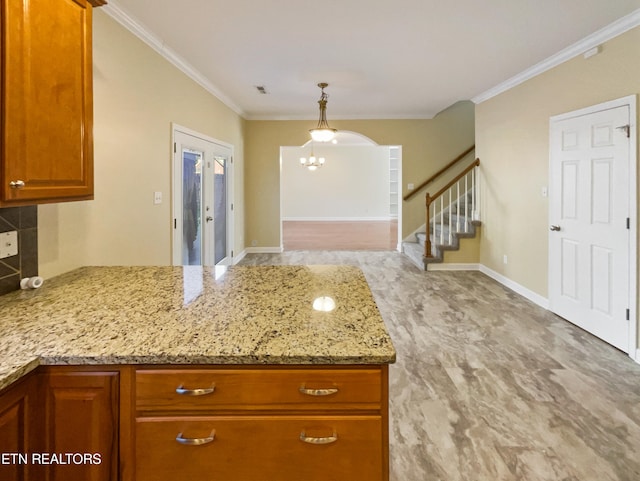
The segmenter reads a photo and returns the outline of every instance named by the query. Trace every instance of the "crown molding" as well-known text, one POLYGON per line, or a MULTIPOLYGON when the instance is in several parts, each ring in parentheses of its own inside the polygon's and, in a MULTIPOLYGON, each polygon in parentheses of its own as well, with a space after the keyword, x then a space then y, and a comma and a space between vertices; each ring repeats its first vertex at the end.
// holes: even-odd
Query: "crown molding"
MULTIPOLYGON (((330 117, 329 122, 341 120, 431 120, 436 116, 430 114, 418 115, 397 115, 381 114, 377 115, 373 114, 367 115, 327 115, 330 117)), ((251 121, 308 121, 317 123, 319 117, 310 117, 307 115, 260 115, 255 115, 247 114, 244 119, 251 121)))
POLYGON ((475 104, 479 104, 515 87, 520 84, 563 63, 628 31, 640 25, 640 8, 630 14, 617 20, 612 23, 546 59, 488 90, 476 96, 471 99, 475 104))
POLYGON ((120 7, 115 0, 109 0, 109 3, 100 9, 137 37, 144 42, 169 62, 219 100, 225 105, 241 117, 245 116, 243 110, 224 94, 214 85, 200 72, 177 53, 165 45, 161 39, 155 35, 145 26, 120 7))

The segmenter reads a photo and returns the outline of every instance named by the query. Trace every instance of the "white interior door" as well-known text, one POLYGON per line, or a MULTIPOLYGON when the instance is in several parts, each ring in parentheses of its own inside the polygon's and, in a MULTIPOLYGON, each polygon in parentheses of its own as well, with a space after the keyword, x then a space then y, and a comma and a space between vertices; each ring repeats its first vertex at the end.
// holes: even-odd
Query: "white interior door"
POLYGON ((232 203, 230 194, 232 153, 230 147, 211 141, 203 136, 174 129, 173 196, 173 265, 202 265, 206 266, 230 264, 232 255, 231 244, 232 203))
POLYGON ((549 302, 552 311, 625 352, 630 350, 630 325, 629 321, 630 293, 630 241, 629 219, 631 183, 630 173, 629 104, 592 112, 552 118, 550 129, 550 221, 549 244, 549 302))

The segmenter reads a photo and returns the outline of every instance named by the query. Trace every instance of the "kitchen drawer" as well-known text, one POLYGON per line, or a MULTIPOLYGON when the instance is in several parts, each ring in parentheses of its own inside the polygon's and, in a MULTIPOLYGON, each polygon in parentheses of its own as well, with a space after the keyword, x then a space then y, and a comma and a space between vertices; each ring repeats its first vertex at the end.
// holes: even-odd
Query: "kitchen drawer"
POLYGON ((380 416, 252 416, 232 417, 137 418, 136 426, 136 481, 174 481, 178 479, 209 479, 219 481, 384 481, 387 469, 383 452, 382 421, 380 416), (175 440, 178 435, 187 439, 203 439, 211 442, 199 445, 184 445, 175 440), (314 437, 318 443, 303 442, 300 436, 314 437))
POLYGON ((374 368, 352 369, 301 369, 182 369, 161 370, 141 369, 136 372, 136 407, 139 413, 150 412, 188 412, 241 410, 246 411, 275 410, 380 410, 383 392, 381 370, 374 368), (180 389, 184 390, 182 394, 177 393, 180 389))

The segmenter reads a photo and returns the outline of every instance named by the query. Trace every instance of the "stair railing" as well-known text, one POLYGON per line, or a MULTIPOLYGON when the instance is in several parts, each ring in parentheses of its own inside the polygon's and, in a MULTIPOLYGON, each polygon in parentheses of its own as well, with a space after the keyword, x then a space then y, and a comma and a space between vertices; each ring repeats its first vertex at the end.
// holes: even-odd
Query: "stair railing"
POLYGON ((404 196, 402 200, 407 201, 418 193, 425 187, 436 179, 464 158, 470 153, 475 150, 475 144, 466 150, 459 155, 449 163, 422 183, 416 188, 404 196))
POLYGON ((456 214, 455 225, 455 232, 469 232, 469 223, 478 219, 478 171, 481 160, 477 159, 436 193, 432 197, 427 191, 425 200, 426 206, 426 233, 424 257, 432 258, 431 225, 433 220, 434 242, 436 238, 437 228, 439 217, 439 240, 441 245, 445 244, 444 232, 445 220, 445 211, 448 211, 448 236, 447 243, 452 245, 454 228, 452 213, 455 209, 456 214), (461 207, 464 207, 464 220, 460 217, 461 207), (439 203, 439 212, 437 209, 439 203))

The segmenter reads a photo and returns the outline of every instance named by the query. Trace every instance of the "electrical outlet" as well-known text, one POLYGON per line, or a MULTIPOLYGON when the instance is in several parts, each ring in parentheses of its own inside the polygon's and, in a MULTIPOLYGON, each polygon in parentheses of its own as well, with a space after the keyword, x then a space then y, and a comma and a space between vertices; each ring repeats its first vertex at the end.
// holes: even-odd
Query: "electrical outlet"
POLYGON ((161 204, 162 202, 162 192, 154 192, 154 204, 161 204))
POLYGON ((548 195, 548 190, 547 186, 543 186, 541 189, 541 193, 542 197, 547 197, 548 195))
POLYGON ((4 258, 14 256, 18 254, 18 244, 17 231, 11 231, 0 234, 0 258, 4 258))
POLYGON ((503 262, 504 264, 508 264, 508 258, 506 254, 503 257, 503 262))
POLYGON ((256 247, 258 245, 258 241, 256 240, 252 240, 251 245, 253 246, 251 247, 256 247))
POLYGON ((408 190, 414 190, 415 187, 413 183, 409 183, 407 187, 408 190))

